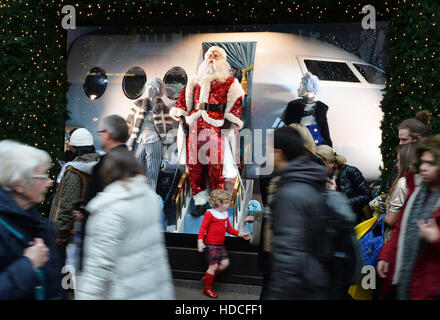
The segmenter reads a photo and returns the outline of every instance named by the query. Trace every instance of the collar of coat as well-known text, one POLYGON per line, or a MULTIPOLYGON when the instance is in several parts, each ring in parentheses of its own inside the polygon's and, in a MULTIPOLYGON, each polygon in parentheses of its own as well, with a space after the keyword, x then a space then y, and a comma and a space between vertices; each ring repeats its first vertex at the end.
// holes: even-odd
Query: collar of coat
MULTIPOLYGON (((244 96, 244 91, 242 87, 236 78, 234 78, 231 76, 225 81, 230 81, 233 79, 233 81, 228 91, 227 98, 227 102, 225 112, 225 114, 229 113, 234 105, 237 99, 244 96)), ((193 109, 194 93, 195 87, 197 83, 197 77, 193 76, 189 80, 185 90, 185 96, 186 108, 188 113, 193 109)), ((202 102, 208 102, 209 95, 211 83, 201 87, 199 101, 202 102)))
POLYGON ((152 190, 145 175, 138 175, 137 176, 116 181, 105 187, 103 191, 98 193, 96 197, 91 200, 85 209, 92 214, 102 210, 122 200, 127 200, 139 197, 151 197, 151 201, 155 198, 161 202, 161 198, 152 190))

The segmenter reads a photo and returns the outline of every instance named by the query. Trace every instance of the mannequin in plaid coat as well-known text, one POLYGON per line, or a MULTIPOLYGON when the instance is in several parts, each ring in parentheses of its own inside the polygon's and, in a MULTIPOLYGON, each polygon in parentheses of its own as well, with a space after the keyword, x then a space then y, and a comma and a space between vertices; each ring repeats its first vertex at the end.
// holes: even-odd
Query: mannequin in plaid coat
POLYGON ((169 115, 169 109, 162 100, 161 98, 165 92, 165 84, 158 78, 154 78, 148 82, 147 86, 148 94, 147 98, 137 100, 131 110, 126 121, 129 128, 130 137, 127 143, 129 150, 134 151, 137 158, 147 174, 149 184, 154 191, 156 190, 157 179, 159 174, 163 157, 163 146, 168 143, 166 139, 167 132, 172 128, 173 120, 169 115))

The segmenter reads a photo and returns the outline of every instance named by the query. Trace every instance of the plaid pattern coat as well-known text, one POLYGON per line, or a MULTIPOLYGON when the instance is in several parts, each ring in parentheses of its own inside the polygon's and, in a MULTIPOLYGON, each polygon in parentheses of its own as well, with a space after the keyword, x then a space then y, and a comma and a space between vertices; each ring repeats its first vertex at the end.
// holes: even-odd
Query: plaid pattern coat
POLYGON ((161 140, 165 140, 166 135, 168 131, 172 128, 173 123, 173 119, 169 115, 169 108, 163 103, 162 99, 158 98, 156 102, 148 98, 140 99, 135 102, 127 118, 126 122, 129 128, 130 137, 127 143, 129 150, 133 150, 133 149, 138 137, 144 121, 147 114, 150 110, 153 112, 153 119, 157 134, 158 134, 161 140))

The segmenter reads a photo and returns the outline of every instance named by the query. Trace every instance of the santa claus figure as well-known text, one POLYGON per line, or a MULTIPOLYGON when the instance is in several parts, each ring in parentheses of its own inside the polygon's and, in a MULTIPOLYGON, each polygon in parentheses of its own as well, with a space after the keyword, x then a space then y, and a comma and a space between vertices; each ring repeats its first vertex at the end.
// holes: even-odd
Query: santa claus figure
POLYGON ((187 86, 180 93, 176 104, 170 111, 170 116, 177 120, 183 120, 190 127, 186 143, 186 158, 189 180, 196 208, 191 214, 195 216, 202 216, 206 211, 209 197, 208 182, 211 190, 220 189, 225 190, 225 178, 223 173, 225 149, 228 147, 224 137, 222 139, 222 129, 235 130, 236 132, 244 126, 241 117, 244 92, 238 80, 231 75, 231 68, 226 59, 226 50, 213 45, 205 54, 203 63, 199 67, 197 75, 189 79, 187 86))

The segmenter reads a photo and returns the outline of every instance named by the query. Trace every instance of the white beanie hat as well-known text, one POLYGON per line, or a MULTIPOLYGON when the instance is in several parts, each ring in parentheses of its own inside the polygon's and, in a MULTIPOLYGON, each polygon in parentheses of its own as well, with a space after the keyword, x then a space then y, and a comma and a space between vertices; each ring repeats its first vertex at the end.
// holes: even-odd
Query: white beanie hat
POLYGON ((94 145, 93 141, 93 137, 89 131, 87 129, 83 128, 79 128, 73 132, 70 138, 70 145, 75 147, 88 146, 92 146, 94 145))

